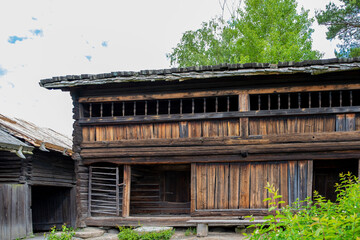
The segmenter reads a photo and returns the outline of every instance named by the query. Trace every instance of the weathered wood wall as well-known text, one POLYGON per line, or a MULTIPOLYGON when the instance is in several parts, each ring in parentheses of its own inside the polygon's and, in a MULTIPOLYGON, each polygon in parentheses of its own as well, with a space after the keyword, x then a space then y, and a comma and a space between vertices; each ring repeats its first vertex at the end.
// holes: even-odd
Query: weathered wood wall
POLYGON ((27 159, 24 160, 20 158, 14 153, 9 152, 5 151, 0 151, 0 183, 24 183, 26 179, 30 174, 30 165, 28 161, 29 157, 27 154, 27 159))
POLYGON ((19 238, 23 238, 32 233, 32 226, 30 202, 30 190, 28 184, 0 184, 0 240, 11 240, 19 238))
POLYGON ((214 120, 192 121, 184 121, 172 123, 155 123, 133 124, 120 125, 100 126, 86 126, 82 128, 83 140, 84 142, 103 141, 117 141, 122 140, 145 139, 170 139, 187 138, 210 137, 216 137, 239 136, 239 119, 225 119, 223 120, 214 120))
POLYGON ((245 214, 250 212, 255 209, 264 209, 268 207, 268 203, 262 200, 270 196, 265 188, 267 183, 272 184, 279 190, 279 194, 283 196, 282 200, 287 203, 292 203, 297 199, 304 200, 307 196, 311 196, 312 170, 312 161, 292 161, 253 163, 214 163, 208 164, 198 163, 192 172, 194 198, 195 204, 193 212, 197 210, 228 209, 236 209, 241 210, 245 214))

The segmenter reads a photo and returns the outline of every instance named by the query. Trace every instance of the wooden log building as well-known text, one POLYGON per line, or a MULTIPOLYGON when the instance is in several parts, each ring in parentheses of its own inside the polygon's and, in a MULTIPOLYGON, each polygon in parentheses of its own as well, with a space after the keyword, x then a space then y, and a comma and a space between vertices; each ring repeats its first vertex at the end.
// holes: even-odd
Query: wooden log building
POLYGON ((268 181, 277 187, 287 204, 304 199, 316 190, 329 199, 334 200, 335 196, 333 186, 340 172, 359 173, 360 146, 360 58, 351 58, 269 64, 223 64, 219 65, 133 72, 115 72, 93 75, 71 75, 41 80, 40 85, 48 89, 59 89, 70 92, 73 99, 74 125, 74 158, 76 162, 77 194, 77 225, 107 226, 144 224, 159 225, 186 226, 189 219, 207 218, 214 219, 228 217, 266 214, 268 205, 262 200, 268 196, 264 187, 268 181))
POLYGON ((75 183, 74 162, 71 157, 71 140, 68 138, 50 129, 40 128, 26 121, 19 119, 6 117, 0 114, 0 239, 5 240, 18 239, 23 238, 37 231, 47 231, 54 226, 60 227, 65 223, 71 226, 75 226, 75 215, 75 183))

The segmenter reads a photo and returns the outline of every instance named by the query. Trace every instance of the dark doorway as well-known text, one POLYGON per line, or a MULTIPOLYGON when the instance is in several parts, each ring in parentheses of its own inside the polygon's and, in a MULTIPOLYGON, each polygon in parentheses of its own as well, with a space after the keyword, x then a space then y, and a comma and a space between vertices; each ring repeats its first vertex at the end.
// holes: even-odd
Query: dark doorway
POLYGON ((32 214, 33 228, 34 232, 39 231, 48 231, 51 227, 55 226, 59 229, 64 223, 67 225, 72 225, 71 210, 71 188, 67 187, 40 186, 32 186, 32 214))
POLYGON ((358 176, 358 159, 342 159, 340 160, 320 160, 314 161, 314 175, 313 190, 318 191, 320 195, 324 196, 327 199, 334 202, 336 201, 336 194, 334 184, 340 181, 339 174, 344 173, 350 172, 354 175, 358 176))
POLYGON ((135 166, 132 166, 130 208, 130 214, 133 215, 140 214, 144 215, 149 214, 153 215, 166 214, 190 214, 190 165, 139 165, 135 166))

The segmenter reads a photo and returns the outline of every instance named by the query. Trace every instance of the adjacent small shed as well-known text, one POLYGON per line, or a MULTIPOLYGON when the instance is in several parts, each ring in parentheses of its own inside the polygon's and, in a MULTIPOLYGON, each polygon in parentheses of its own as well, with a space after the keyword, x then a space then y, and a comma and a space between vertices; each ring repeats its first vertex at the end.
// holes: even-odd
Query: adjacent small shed
POLYGON ((74 163, 71 157, 71 140, 67 137, 50 129, 45 128, 41 128, 29 122, 19 119, 6 117, 0 114, 0 239, 3 240, 22 238, 30 234, 34 231, 48 230, 54 225, 58 227, 65 223, 74 226, 75 224, 75 190, 74 163))

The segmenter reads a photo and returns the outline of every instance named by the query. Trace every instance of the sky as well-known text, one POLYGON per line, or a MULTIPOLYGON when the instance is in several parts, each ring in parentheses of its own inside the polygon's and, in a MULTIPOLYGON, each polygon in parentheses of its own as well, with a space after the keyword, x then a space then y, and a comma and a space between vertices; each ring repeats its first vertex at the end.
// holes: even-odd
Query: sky
MULTIPOLYGON (((115 71, 135 71, 147 69, 155 69, 170 68, 170 63, 166 56, 180 40, 182 35, 185 31, 198 29, 203 21, 207 21, 216 16, 221 14, 219 0, 134 0, 130 1, 114 0, 0 0, 0 6, 1 12, 0 19, 0 113, 6 116, 20 118, 34 123, 42 127, 48 127, 68 136, 72 136, 72 104, 70 94, 59 90, 47 90, 39 86, 40 79, 50 78, 54 76, 103 73, 115 71)), ((313 34, 313 49, 319 50, 324 53, 324 58, 333 58, 336 42, 327 41, 325 36, 326 28, 322 26, 318 26, 315 21, 312 27, 316 30, 313 34)), ((314 16, 315 9, 324 9, 329 0, 298 0, 299 5, 310 10, 310 16, 314 16)))

